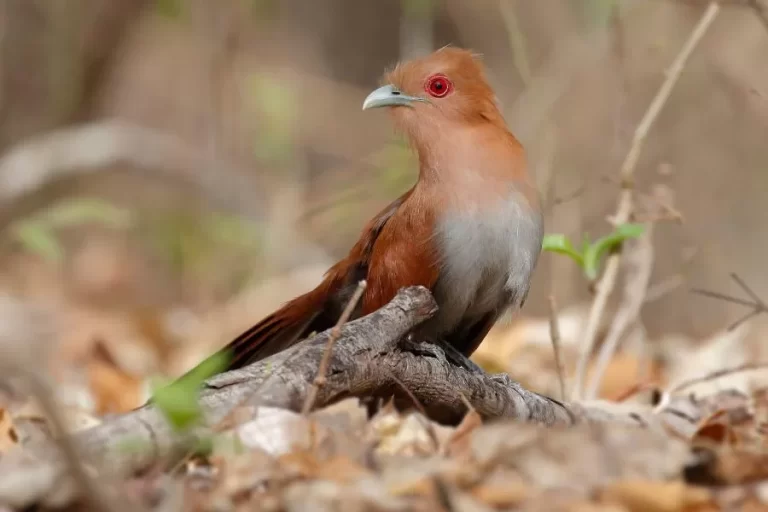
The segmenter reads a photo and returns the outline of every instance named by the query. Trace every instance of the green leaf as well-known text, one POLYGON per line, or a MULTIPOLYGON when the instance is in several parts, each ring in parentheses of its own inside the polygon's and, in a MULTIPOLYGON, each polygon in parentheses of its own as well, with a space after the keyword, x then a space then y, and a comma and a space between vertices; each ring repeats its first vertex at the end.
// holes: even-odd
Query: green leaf
POLYGON ((204 232, 210 235, 214 242, 218 245, 230 246, 248 250, 254 250, 259 248, 261 240, 259 226, 253 222, 239 216, 213 212, 206 216, 202 222, 204 232))
POLYGON ((57 203, 46 210, 42 215, 42 219, 50 223, 51 227, 73 227, 89 223, 96 223, 117 229, 129 227, 132 223, 131 213, 125 209, 114 206, 106 201, 94 198, 74 198, 57 203))
POLYGON ((175 430, 180 432, 200 423, 203 418, 203 412, 198 401, 198 390, 204 381, 214 375, 226 369, 229 355, 221 353, 216 353, 204 361, 177 380, 165 385, 155 387, 152 397, 152 401, 160 410, 175 430))
POLYGON ((279 14, 279 0, 252 0, 251 6, 254 16, 259 19, 266 20, 270 20, 276 18, 279 14))
POLYGON ((12 228, 13 236, 18 240, 25 250, 35 254, 50 262, 59 262, 63 257, 63 250, 53 231, 43 223, 38 220, 32 220, 20 221, 14 224, 12 228))
POLYGON ((611 234, 603 236, 594 243, 588 247, 584 254, 584 263, 583 267, 586 275, 589 280, 593 280, 597 278, 599 271, 600 263, 604 255, 618 246, 626 240, 632 238, 638 238, 644 233, 645 229, 643 225, 639 224, 623 224, 615 229, 611 234))
MULTIPOLYGON (((230 355, 225 352, 217 352, 200 363, 186 374, 183 378, 187 380, 196 388, 200 386, 203 382, 211 377, 220 373, 226 369, 229 363, 230 355)), ((177 382, 181 380, 180 378, 177 382)))
POLYGON ((426 19, 431 19, 434 15, 436 4, 435 0, 401 0, 401 5, 404 15, 409 18, 426 19))
POLYGON ((153 401, 161 411, 172 426, 177 431, 183 431, 194 425, 199 423, 202 417, 202 410, 197 400, 196 390, 185 386, 178 386, 174 383, 158 389, 153 393, 153 401))
POLYGON ((263 129, 259 131, 254 147, 255 156, 262 161, 275 164, 284 164, 289 163, 294 154, 296 122, 298 118, 300 98, 292 84, 275 76, 265 73, 256 73, 249 77, 250 88, 253 107, 258 111, 260 120, 263 124, 263 129))
POLYGON ((593 26, 600 27, 605 27, 609 22, 613 14, 619 3, 615 0, 589 0, 583 5, 586 13, 588 22, 593 26))
POLYGON ((132 221, 130 211, 118 208, 102 200, 90 198, 75 198, 61 201, 29 218, 15 222, 11 227, 12 236, 16 238, 25 250, 36 254, 51 262, 60 261, 64 255, 64 251, 55 234, 57 228, 75 227, 88 223, 95 223, 104 225, 111 228, 124 228, 130 226, 132 221))
POLYGON ((155 7, 160 14, 171 19, 177 19, 181 17, 184 11, 183 4, 183 0, 155 0, 155 7))
POLYGON ((589 234, 587 233, 582 234, 581 253, 582 255, 587 251, 591 244, 589 234))
POLYGON ((564 234, 546 234, 543 240, 542 250, 566 255, 575 261, 580 266, 583 268, 584 264, 583 255, 575 249, 569 239, 564 234))

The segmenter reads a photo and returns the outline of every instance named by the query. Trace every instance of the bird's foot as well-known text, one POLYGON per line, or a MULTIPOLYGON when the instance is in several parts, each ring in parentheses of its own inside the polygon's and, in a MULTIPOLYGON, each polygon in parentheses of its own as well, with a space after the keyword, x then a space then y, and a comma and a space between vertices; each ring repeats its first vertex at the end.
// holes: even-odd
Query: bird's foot
POLYGON ((496 382, 507 387, 510 387, 519 384, 511 378, 507 373, 497 373, 490 375, 491 380, 496 382))
POLYGON ((426 356, 437 357, 443 356, 450 364, 460 367, 474 374, 486 372, 482 368, 447 342, 440 340, 428 340, 418 339, 411 334, 405 340, 409 350, 422 354, 426 356))
POLYGON ((468 357, 463 354, 449 343, 440 340, 437 344, 443 350, 448 361, 455 365, 463 368, 473 373, 486 373, 483 369, 468 357))
MULTIPOLYGON (((500 384, 504 387, 522 389, 522 387, 519 382, 513 379, 507 373, 498 373, 490 375, 491 380, 500 384)), ((527 391, 528 394, 539 396, 542 400, 554 403, 562 407, 567 407, 561 401, 545 395, 531 391, 527 391)))

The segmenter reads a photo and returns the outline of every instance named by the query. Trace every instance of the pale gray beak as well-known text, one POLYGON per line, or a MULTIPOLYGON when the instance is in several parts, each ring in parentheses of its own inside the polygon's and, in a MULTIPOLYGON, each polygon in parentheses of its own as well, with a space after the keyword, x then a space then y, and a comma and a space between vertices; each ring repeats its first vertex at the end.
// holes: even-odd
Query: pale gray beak
POLYGON ((385 85, 371 92, 364 101, 362 109, 365 110, 382 107, 393 106, 408 106, 415 102, 426 102, 426 99, 419 97, 405 95, 392 85, 385 85))

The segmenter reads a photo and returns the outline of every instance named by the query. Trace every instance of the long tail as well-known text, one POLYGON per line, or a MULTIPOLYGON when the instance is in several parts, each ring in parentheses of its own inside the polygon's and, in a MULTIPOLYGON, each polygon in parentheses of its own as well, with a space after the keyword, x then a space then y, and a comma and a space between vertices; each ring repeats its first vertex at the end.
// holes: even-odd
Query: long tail
POLYGON ((286 349, 298 342, 314 330, 325 330, 323 326, 317 325, 323 310, 323 295, 321 290, 316 289, 289 302, 244 332, 224 347, 178 378, 176 382, 184 381, 191 378, 191 374, 211 359, 222 356, 227 363, 226 367, 218 370, 222 372, 241 368, 286 349))
POLYGON ((314 332, 320 332, 330 328, 335 324, 353 288, 338 277, 346 275, 345 271, 332 268, 326 275, 326 279, 313 290, 290 301, 233 340, 221 350, 227 353, 229 362, 227 370, 238 369, 287 349, 314 332))
POLYGON ((228 354, 228 370, 238 369, 282 351, 290 347, 308 335, 312 330, 313 322, 321 312, 321 305, 313 306, 308 296, 302 296, 290 302, 238 336, 221 350, 228 354))

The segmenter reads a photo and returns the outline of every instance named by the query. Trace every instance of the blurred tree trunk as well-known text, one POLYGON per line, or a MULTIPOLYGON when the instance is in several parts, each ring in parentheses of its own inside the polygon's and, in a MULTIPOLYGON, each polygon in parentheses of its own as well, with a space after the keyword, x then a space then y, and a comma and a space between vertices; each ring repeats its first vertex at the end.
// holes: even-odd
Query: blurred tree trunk
POLYGON ((2 32, 0 44, 0 150, 31 135, 71 122, 81 121, 91 116, 91 104, 99 94, 103 79, 121 45, 124 35, 148 3, 148 0, 47 0, 43 1, 23 0, 4 0, 1 5, 2 32))

